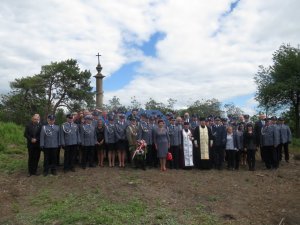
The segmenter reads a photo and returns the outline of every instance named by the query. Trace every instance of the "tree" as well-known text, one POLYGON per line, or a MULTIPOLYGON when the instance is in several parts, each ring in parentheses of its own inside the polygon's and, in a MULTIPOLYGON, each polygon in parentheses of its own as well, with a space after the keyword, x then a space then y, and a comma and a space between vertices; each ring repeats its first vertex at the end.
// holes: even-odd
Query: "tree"
POLYGON ((70 111, 77 111, 81 108, 91 107, 94 106, 94 94, 90 85, 91 72, 87 71, 82 71, 81 72, 76 60, 71 59, 65 61, 52 63, 49 65, 42 66, 41 72, 39 74, 18 79, 10 83, 12 91, 6 95, 1 95, 1 101, 2 109, 5 110, 12 120, 19 123, 23 123, 25 121, 18 119, 19 117, 28 119, 32 114, 39 113, 43 116, 45 116, 50 113, 55 114, 58 108, 65 108, 70 111))
POLYGON ((196 101, 188 107, 186 111, 190 113, 191 114, 196 114, 200 116, 201 117, 206 117, 210 115, 219 116, 221 116, 223 112, 221 109, 221 104, 218 100, 213 98, 213 99, 204 100, 202 99, 201 101, 199 100, 196 101))
POLYGON ((134 97, 131 97, 131 105, 129 106, 129 110, 136 109, 137 109, 141 108, 141 104, 136 98, 136 96, 132 96, 134 97))
POLYGON ((48 65, 42 66, 42 70, 39 75, 43 80, 42 84, 45 88, 45 96, 47 103, 45 109, 46 114, 50 113, 55 113, 58 107, 64 107, 72 111, 75 105, 81 105, 81 108, 94 107, 94 94, 90 85, 90 81, 91 75, 90 71, 82 71, 81 72, 76 60, 70 59, 59 63, 55 62, 48 65))
POLYGON ((228 115, 238 116, 244 114, 244 111, 238 107, 233 104, 235 103, 226 103, 228 104, 224 104, 225 111, 228 117, 228 115))
POLYGON ((300 114, 299 116, 300 108, 300 49, 292 47, 288 45, 283 44, 273 55, 273 64, 267 68, 260 66, 258 73, 256 74, 254 78, 257 85, 256 99, 259 103, 259 104, 267 109, 272 108, 276 110, 282 110, 291 107, 293 112, 294 112, 296 137, 300 137, 300 114))
POLYGON ((127 110, 125 106, 124 106, 120 103, 120 99, 118 97, 114 96, 113 97, 113 98, 108 101, 109 103, 104 107, 109 111, 115 111, 120 110, 118 111, 126 112, 127 110))

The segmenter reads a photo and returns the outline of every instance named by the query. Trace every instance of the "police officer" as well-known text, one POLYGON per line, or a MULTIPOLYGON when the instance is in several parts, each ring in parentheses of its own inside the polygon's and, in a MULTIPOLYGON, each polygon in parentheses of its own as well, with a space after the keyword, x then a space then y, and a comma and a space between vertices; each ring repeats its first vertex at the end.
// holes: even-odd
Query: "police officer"
POLYGON ((227 136, 226 127, 222 124, 220 116, 215 118, 215 122, 216 124, 212 127, 213 141, 213 151, 214 165, 216 169, 221 170, 223 169, 224 155, 225 148, 226 144, 226 138, 227 136))
POLYGON ((115 125, 115 132, 117 148, 118 153, 119 167, 125 168, 125 162, 126 150, 128 145, 126 135, 126 129, 127 125, 125 122, 125 116, 122 112, 119 116, 119 119, 115 125))
POLYGON ((63 123, 61 126, 61 132, 60 130, 61 138, 61 144, 64 149, 64 172, 70 171, 75 172, 74 165, 75 157, 78 146, 81 142, 80 136, 79 129, 78 125, 74 123, 72 114, 66 114, 67 122, 63 123))
POLYGON ((176 118, 172 117, 170 117, 170 124, 168 128, 169 135, 170 139, 170 151, 173 157, 173 159, 170 164, 170 168, 173 169, 179 169, 179 159, 180 161, 179 155, 181 143, 181 130, 179 126, 176 126, 175 121, 176 123, 176 118))
POLYGON ((138 126, 138 135, 137 139, 139 140, 143 140, 145 141, 147 145, 146 150, 146 155, 147 165, 150 165, 150 160, 149 162, 150 157, 149 156, 150 152, 152 143, 152 131, 148 122, 148 117, 146 113, 142 113, 140 118, 140 122, 138 126), (148 158, 149 157, 149 160, 148 158))
POLYGON ((40 146, 42 150, 43 148, 44 154, 44 168, 43 175, 47 177, 50 168, 53 175, 57 175, 56 167, 57 165, 57 151, 60 146, 60 130, 59 126, 54 124, 55 122, 55 116, 51 114, 47 116, 47 120, 48 124, 44 125, 41 130, 40 137, 40 146))
MULTIPOLYGON (((136 118, 133 116, 129 116, 130 124, 126 129, 126 136, 128 141, 130 156, 131 160, 132 158, 134 153, 137 147, 137 142, 138 128, 136 118)), ((134 166, 134 162, 132 159, 131 162, 132 167, 134 166)))
POLYGON ((81 162, 83 170, 84 169, 86 169, 87 162, 88 160, 89 166, 90 167, 95 167, 94 160, 94 156, 95 146, 97 142, 97 140, 95 128, 92 124, 93 119, 91 115, 86 115, 84 118, 85 122, 81 125, 80 130, 80 136, 82 147, 82 157, 81 162))
POLYGON ((279 143, 279 141, 278 137, 276 133, 276 128, 271 124, 271 120, 272 119, 268 118, 265 120, 265 124, 261 132, 261 143, 263 158, 267 169, 277 169, 278 167, 276 159, 277 159, 277 155, 276 148, 279 143))
POLYGON ((153 140, 153 135, 154 131, 157 127, 156 120, 156 116, 152 115, 149 119, 149 128, 150 140, 150 144, 148 144, 147 149, 147 154, 146 158, 148 166, 153 167, 157 167, 158 165, 158 161, 157 154, 153 140))
POLYGON ((289 160, 289 149, 288 145, 290 144, 292 140, 292 136, 291 131, 289 127, 289 126, 284 123, 284 119, 283 118, 279 118, 278 121, 279 121, 279 125, 280 137, 279 154, 279 159, 281 162, 282 158, 282 147, 284 150, 285 160, 288 164, 289 160))
POLYGON ((108 151, 108 155, 109 167, 114 167, 115 161, 116 143, 117 142, 116 135, 116 128, 114 123, 114 119, 112 115, 109 115, 108 118, 108 123, 105 127, 104 136, 105 134, 105 142, 107 146, 108 151))
POLYGON ((28 157, 28 176, 37 175, 37 170, 38 164, 40 157, 40 151, 41 153, 40 146, 40 139, 41 125, 39 121, 39 117, 36 113, 32 118, 30 123, 25 127, 24 137, 27 139, 28 157))

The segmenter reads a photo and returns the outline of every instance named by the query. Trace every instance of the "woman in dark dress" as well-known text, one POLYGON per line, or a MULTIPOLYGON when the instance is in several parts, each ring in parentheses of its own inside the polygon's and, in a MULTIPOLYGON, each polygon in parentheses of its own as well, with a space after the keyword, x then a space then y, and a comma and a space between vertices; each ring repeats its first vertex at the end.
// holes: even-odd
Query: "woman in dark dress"
POLYGON ((254 132, 253 125, 248 123, 247 128, 244 134, 244 148, 246 149, 247 153, 247 159, 249 170, 250 171, 254 171, 255 169, 255 157, 257 146, 256 139, 256 135, 254 132))
POLYGON ((167 129, 165 128, 163 120, 158 120, 158 125, 157 129, 154 130, 153 140, 157 151, 157 156, 160 160, 160 165, 161 171, 166 171, 166 158, 168 151, 168 150, 170 147, 170 140, 167 129))
POLYGON ((98 156, 98 166, 103 167, 104 155, 104 140, 105 142, 104 133, 104 128, 102 120, 98 120, 96 130, 97 141, 96 144, 96 149, 98 156))

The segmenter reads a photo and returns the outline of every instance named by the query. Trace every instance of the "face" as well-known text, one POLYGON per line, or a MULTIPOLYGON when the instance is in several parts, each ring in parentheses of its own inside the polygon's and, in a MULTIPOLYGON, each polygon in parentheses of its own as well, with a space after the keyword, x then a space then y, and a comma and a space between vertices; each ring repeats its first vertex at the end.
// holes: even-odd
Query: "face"
POLYGON ((97 127, 102 127, 103 123, 102 120, 99 120, 97 124, 99 126, 97 127))
POLYGON ((164 125, 164 122, 162 121, 161 120, 158 124, 158 125, 161 129, 164 125))
POLYGON ((175 120, 171 119, 173 120, 170 120, 170 122, 173 126, 175 124, 175 120))
POLYGON ((70 123, 74 122, 73 121, 73 117, 71 118, 67 118, 67 121, 70 123))
POLYGON ((184 118, 189 118, 189 113, 185 113, 184 116, 184 118))
POLYGON ((184 129, 188 129, 189 127, 188 123, 187 125, 184 125, 184 129))
POLYGON ((206 124, 205 120, 201 120, 203 121, 200 121, 200 125, 203 126, 207 125, 206 124))
POLYGON ((35 116, 32 117, 32 121, 35 125, 36 124, 39 122, 39 117, 35 115, 35 116))
POLYGON ((263 114, 259 115, 260 120, 263 120, 267 117, 263 114))
POLYGON ((232 133, 232 127, 230 125, 227 129, 228 134, 229 133, 232 133))
POLYGON ((252 126, 248 126, 247 129, 249 131, 253 131, 253 127, 252 126))
POLYGON ((51 125, 53 125, 55 122, 55 120, 53 120, 47 119, 47 122, 51 125))
POLYGON ((177 124, 181 124, 182 122, 182 120, 179 116, 176 120, 177 124))

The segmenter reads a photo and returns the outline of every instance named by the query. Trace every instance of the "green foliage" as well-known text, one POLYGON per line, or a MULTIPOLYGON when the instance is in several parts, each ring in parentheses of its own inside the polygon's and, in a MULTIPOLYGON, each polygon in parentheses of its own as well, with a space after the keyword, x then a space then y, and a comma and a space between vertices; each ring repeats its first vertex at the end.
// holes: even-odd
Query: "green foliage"
POLYGON ((23 124, 30 119, 31 115, 38 113, 43 117, 50 113, 55 113, 57 109, 62 107, 66 108, 70 111, 77 111, 81 108, 92 107, 94 106, 94 94, 90 85, 91 73, 86 70, 81 72, 76 60, 71 59, 59 62, 53 62, 49 65, 42 66, 41 72, 36 75, 18 79, 10 83, 12 90, 9 94, 1 96, 1 101, 0 110, 1 108, 0 118, 10 121, 12 121, 23 124))
POLYGON ((300 138, 294 138, 293 137, 292 142, 290 146, 290 150, 293 154, 294 153, 300 154, 300 138))
POLYGON ((188 107, 186 111, 190 113, 191 114, 197 114, 201 117, 206 117, 210 115, 219 116, 221 116, 223 112, 221 109, 221 104, 217 99, 213 99, 203 100, 204 99, 200 100, 202 101, 198 100, 188 107))
POLYGON ((281 45, 279 49, 273 54, 273 65, 266 68, 261 65, 258 72, 255 76, 254 79, 257 85, 256 99, 259 103, 261 107, 265 108, 268 115, 270 110, 275 111, 279 109, 283 109, 287 107, 292 107, 295 114, 295 129, 297 137, 300 137, 300 118, 299 114, 300 106, 300 49, 292 47, 289 45, 281 45))
POLYGON ((24 160, 24 156, 26 152, 26 142, 24 136, 23 138, 24 127, 17 125, 13 123, 8 123, 0 122, 0 171, 7 173, 11 173, 22 170, 26 168, 26 161, 24 160))
POLYGON ((244 113, 244 111, 238 107, 233 104, 235 103, 227 103, 229 104, 224 104, 225 111, 227 115, 237 116, 245 114, 244 113))

